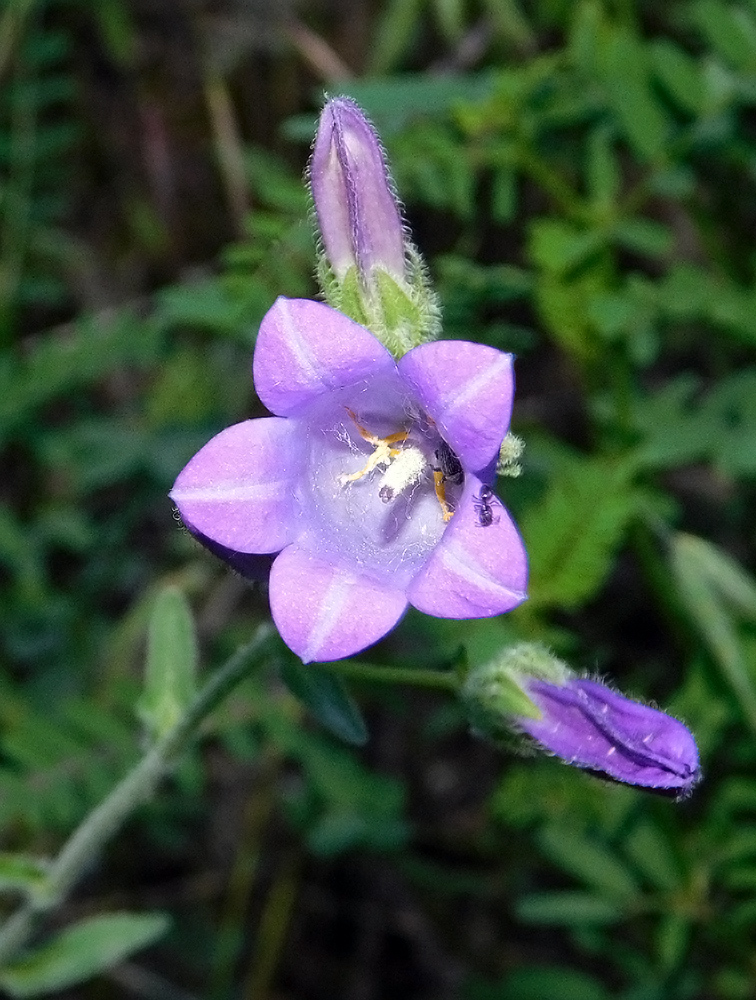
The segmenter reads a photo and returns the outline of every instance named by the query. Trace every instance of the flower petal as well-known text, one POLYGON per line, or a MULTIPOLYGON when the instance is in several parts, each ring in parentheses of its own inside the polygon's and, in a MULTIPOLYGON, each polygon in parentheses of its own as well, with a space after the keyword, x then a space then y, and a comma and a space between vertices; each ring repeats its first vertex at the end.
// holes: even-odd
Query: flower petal
POLYGON ((442 436, 456 453, 465 468, 478 473, 497 458, 502 440, 509 427, 514 391, 513 356, 484 345, 459 341, 439 341, 418 346, 403 356, 398 363, 399 373, 411 387, 419 402, 436 423, 442 436))
POLYGON ((245 421, 227 428, 210 440, 192 459, 179 475, 170 495, 189 529, 237 552, 248 553, 276 553, 293 540, 295 523, 294 487, 304 469, 304 441, 297 424, 277 417, 245 421))
POLYGON ((491 502, 494 520, 489 524, 481 524, 476 499, 482 484, 474 477, 468 474, 460 504, 441 540, 427 563, 410 585, 407 595, 412 606, 423 612, 437 617, 458 619, 493 616, 511 610, 526 599, 527 571, 527 556, 517 529, 505 508, 495 499, 491 502))
POLYGON ((259 329, 253 362, 254 383, 259 397, 272 413, 283 416, 296 414, 324 393, 356 384, 362 380, 393 371, 394 361, 387 349, 366 329, 325 304, 308 300, 279 297, 263 319, 259 329))
POLYGON ((536 679, 528 680, 527 690, 544 715, 539 719, 522 718, 519 725, 546 748, 573 765, 598 771, 615 780, 645 787, 675 790, 683 794, 689 791, 700 777, 697 748, 692 734, 682 723, 660 711, 627 698, 599 683, 576 677, 563 686, 536 679))
POLYGON ((378 641, 397 624, 408 604, 402 591, 384 586, 354 571, 332 564, 294 544, 283 550, 274 562, 270 579, 270 601, 273 618, 285 643, 305 662, 334 660, 354 654, 378 641))
POLYGON ((233 570, 250 582, 267 584, 275 554, 263 554, 245 553, 234 550, 215 542, 199 532, 192 530, 193 537, 209 551, 227 564, 233 570))

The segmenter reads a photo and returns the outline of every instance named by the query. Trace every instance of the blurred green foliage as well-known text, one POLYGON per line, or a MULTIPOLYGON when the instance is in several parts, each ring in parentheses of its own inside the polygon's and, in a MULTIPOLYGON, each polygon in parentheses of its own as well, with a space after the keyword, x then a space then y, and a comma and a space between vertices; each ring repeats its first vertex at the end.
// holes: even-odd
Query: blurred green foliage
MULTIPOLYGON (((458 708, 439 697, 344 684, 278 654, 271 669, 243 684, 157 801, 145 806, 84 889, 88 908, 111 912, 94 930, 75 922, 0 976, 0 985, 17 996, 38 995, 88 978, 158 937, 168 925, 151 910, 171 908, 173 876, 191 881, 167 938, 148 958, 157 975, 214 999, 231 996, 242 981, 262 995, 349 996, 349 970, 368 960, 330 917, 338 949, 315 933, 325 911, 377 906, 368 885, 357 904, 334 885, 357 857, 413 895, 407 949, 439 955, 420 985, 390 986, 394 951, 366 966, 380 997, 464 996, 465 1000, 756 998, 756 594, 753 508, 756 501, 756 4, 751 0, 531 0, 464 4, 449 0, 385 0, 371 16, 359 80, 308 82, 351 93, 373 117, 385 141, 400 192, 444 305, 444 336, 479 340, 519 355, 514 429, 526 442, 523 477, 498 484, 521 527, 531 559, 530 601, 501 622, 436 622, 411 614, 369 662, 441 669, 518 640, 544 639, 577 668, 610 673, 624 689, 659 702, 689 723, 701 743, 705 781, 681 804, 599 782, 548 760, 505 759, 470 735, 458 708), (226 822, 235 830, 230 847, 217 830, 226 822), (238 787, 246 806, 229 806, 238 787)), ((208 228, 201 252, 185 253, 175 213, 190 128, 171 119, 172 93, 142 54, 150 31, 138 4, 111 0, 96 12, 80 0, 4 0, 0 5, 0 545, 0 887, 8 913, 19 894, 34 898, 48 858, 143 752, 143 722, 159 730, 194 683, 169 656, 175 643, 191 649, 184 599, 194 606, 203 671, 223 660, 268 614, 262 590, 247 590, 175 525, 166 494, 182 465, 214 432, 257 411, 249 368, 257 324, 277 295, 312 295, 313 247, 301 170, 317 108, 307 92, 272 110, 275 131, 249 124, 242 53, 211 68, 237 114, 236 129, 202 100, 215 37, 204 21, 186 24, 202 150, 217 187, 182 210, 184 230, 208 228), (111 87, 143 125, 137 150, 101 121, 97 95, 111 87), (235 163, 250 205, 239 230, 232 199, 235 163), (145 643, 151 615, 148 691, 142 690, 145 643)), ((392 941, 403 932, 382 888, 379 934, 392 941)), ((305 9, 301 15, 327 38, 329 26, 305 9)))

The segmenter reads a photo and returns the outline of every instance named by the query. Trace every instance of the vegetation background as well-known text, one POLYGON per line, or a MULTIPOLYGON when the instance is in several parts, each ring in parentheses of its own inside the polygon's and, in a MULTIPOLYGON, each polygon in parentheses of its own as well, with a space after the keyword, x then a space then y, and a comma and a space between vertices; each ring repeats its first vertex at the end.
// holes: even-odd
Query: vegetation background
POLYGON ((552 760, 510 756, 471 733, 459 704, 444 691, 352 680, 357 707, 325 696, 325 671, 302 672, 280 649, 230 695, 170 777, 90 862, 81 880, 0 972, 0 986, 12 996, 331 1000, 745 1000, 756 997, 756 526, 756 1, 730 0, 1 0, 0 13, 0 899, 4 912, 44 896, 45 861, 145 753, 144 634, 191 602, 205 677, 268 619, 266 597, 197 547, 176 523, 166 493, 189 456, 223 426, 261 412, 249 371, 257 324, 277 294, 314 296, 312 236, 302 173, 323 92, 352 94, 374 119, 384 139, 411 225, 443 300, 445 336, 480 340, 518 355, 514 429, 526 442, 523 477, 498 484, 525 537, 533 570, 530 602, 495 621, 443 622, 412 614, 362 661, 381 667, 450 668, 462 655, 479 662, 515 640, 544 640, 576 669, 613 678, 619 688, 658 703, 689 723, 700 743, 705 780, 684 803, 601 782, 552 760))

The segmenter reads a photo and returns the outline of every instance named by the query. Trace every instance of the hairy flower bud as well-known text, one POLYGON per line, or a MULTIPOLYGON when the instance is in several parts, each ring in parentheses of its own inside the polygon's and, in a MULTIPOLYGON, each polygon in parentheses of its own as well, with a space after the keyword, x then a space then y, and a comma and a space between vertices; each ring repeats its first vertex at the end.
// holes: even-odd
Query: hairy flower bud
POLYGON ((343 97, 328 101, 322 113, 310 163, 310 180, 318 223, 328 261, 337 280, 342 281, 350 267, 356 267, 361 281, 368 286, 374 282, 374 270, 379 267, 400 283, 405 279, 405 260, 403 224, 378 136, 353 100, 343 97))
POLYGON ((346 96, 328 100, 321 115, 309 166, 309 180, 322 247, 318 270, 321 286, 327 303, 368 328, 397 358, 413 347, 437 337, 439 330, 439 310, 421 258, 406 232, 380 140, 358 105, 346 96))
POLYGON ((530 735, 542 749, 561 758, 565 763, 589 770, 619 782, 660 790, 684 798, 700 778, 698 751, 692 734, 682 723, 659 710, 630 699, 599 682, 578 677, 540 645, 524 644, 510 649, 496 661, 470 671, 463 694, 473 725, 496 739, 514 731, 530 735))

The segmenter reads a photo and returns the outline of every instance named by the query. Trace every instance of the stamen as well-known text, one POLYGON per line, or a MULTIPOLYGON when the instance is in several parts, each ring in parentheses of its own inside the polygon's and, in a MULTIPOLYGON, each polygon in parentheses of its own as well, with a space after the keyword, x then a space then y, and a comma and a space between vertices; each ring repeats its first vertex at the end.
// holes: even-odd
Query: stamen
POLYGON ((409 435, 409 431, 397 432, 382 438, 369 432, 358 420, 356 414, 348 407, 344 407, 352 419, 361 437, 373 446, 374 450, 361 470, 351 474, 343 474, 338 478, 341 485, 360 480, 379 466, 388 467, 395 458, 402 454, 403 449, 392 446, 406 441, 409 435))
POLYGON ((400 455, 393 461, 382 477, 379 492, 379 496, 384 503, 389 503, 400 493, 419 482, 423 476, 428 464, 425 453, 418 447, 414 445, 410 445, 402 450, 400 455))
POLYGON ((441 507, 444 522, 448 522, 452 517, 454 513, 447 501, 445 487, 446 478, 441 470, 434 468, 433 473, 435 492, 439 503, 441 507))
POLYGON ((455 511, 449 505, 446 496, 446 482, 459 486, 464 482, 464 471, 458 458, 446 441, 441 440, 435 452, 435 457, 438 464, 433 467, 434 485, 437 498, 441 507, 444 522, 449 522, 455 511))

